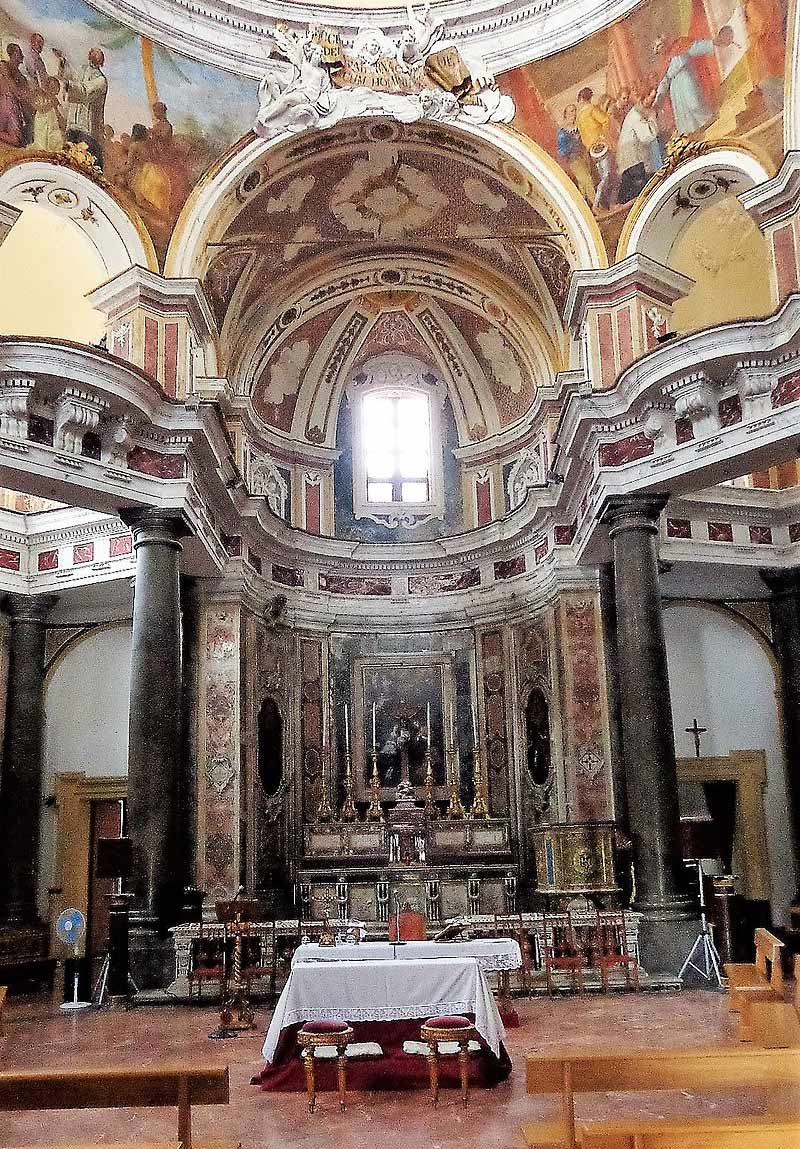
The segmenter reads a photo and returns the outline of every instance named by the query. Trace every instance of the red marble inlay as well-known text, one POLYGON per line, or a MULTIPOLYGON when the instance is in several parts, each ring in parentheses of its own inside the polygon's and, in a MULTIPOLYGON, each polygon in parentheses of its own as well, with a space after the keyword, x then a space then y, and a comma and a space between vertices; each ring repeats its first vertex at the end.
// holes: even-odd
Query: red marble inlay
POLYGON ((145 316, 144 323, 144 353, 143 362, 144 370, 154 378, 157 378, 158 356, 158 324, 151 316, 145 316))
POLYGON ((321 505, 320 501, 321 487, 320 482, 312 483, 306 481, 304 491, 305 513, 305 529, 310 533, 319 535, 321 531, 321 505))
POLYGON ((739 395, 733 395, 719 400, 718 409, 721 427, 728 427, 742 422, 742 413, 741 400, 739 395))
POLYGON ((488 524, 492 520, 491 505, 491 486, 489 477, 483 480, 476 480, 476 487, 477 525, 480 526, 488 524))
POLYGON ((319 589, 334 594, 372 596, 390 596, 392 592, 390 579, 381 578, 372 578, 331 574, 319 574, 319 589))
POLYGON ((600 313, 597 317, 598 345, 600 358, 601 378, 601 387, 608 390, 613 384, 616 376, 613 329, 612 317, 610 313, 600 313))
POLYGON ((777 407, 788 404, 797 400, 800 396, 800 372, 796 372, 780 379, 772 391, 772 406, 777 407))
POLYGON ((304 572, 298 569, 285 567, 277 564, 272 564, 272 581, 281 585, 292 587, 300 587, 305 585, 305 579, 304 572))
POLYGON ((153 477, 164 479, 176 479, 184 477, 185 471, 184 456, 176 454, 165 454, 141 447, 136 447, 128 454, 128 469, 153 477))
POLYGON ((173 397, 177 394, 178 350, 178 323, 171 322, 164 325, 164 384, 167 394, 173 397))
POLYGON ((535 561, 538 563, 544 560, 547 556, 549 552, 549 543, 546 539, 536 547, 534 553, 535 561))
POLYGON ((772 535, 772 530, 770 526, 761 524, 749 525, 749 535, 751 544, 758 545, 771 545, 773 540, 772 535))
POLYGON ((131 555, 133 542, 131 534, 123 534, 110 537, 109 553, 110 558, 121 557, 131 555))
POLYGON ((20 552, 5 548, 0 548, 0 568, 15 571, 20 571, 21 556, 20 552))
POLYGON ((620 357, 620 370, 623 370, 633 360, 634 354, 633 349, 631 309, 629 305, 620 309, 617 315, 617 323, 620 357))
POLYGON ((74 545, 72 558, 75 565, 94 561, 94 541, 82 543, 74 545))
POLYGON ((569 524, 557 524, 554 529, 554 545, 561 546, 571 545, 574 539, 576 532, 576 522, 569 524))
POLYGON ((692 526, 690 520, 681 518, 667 518, 666 523, 666 533, 668 538, 689 539, 692 537, 692 526))
POLYGON ((796 542, 800 541, 800 523, 789 524, 788 530, 790 542, 796 542))
POLYGON ((733 525, 729 522, 723 522, 717 521, 707 523, 708 539, 715 542, 733 542, 733 525))
POLYGON ((39 572, 44 572, 58 569, 59 563, 59 552, 57 548, 40 552, 37 558, 37 568, 39 572))
POLYGON ((480 571, 476 567, 461 571, 428 575, 413 575, 408 577, 408 590, 410 595, 423 596, 428 596, 461 591, 480 585, 480 571))
POLYGON ((525 573, 526 567, 526 562, 524 554, 513 558, 494 562, 494 576, 495 580, 504 580, 525 573))
POLYGON ((654 441, 641 432, 614 442, 600 444, 599 450, 599 463, 601 467, 617 467, 652 455, 654 451, 654 441))
POLYGON ((681 445, 694 439, 694 431, 691 421, 688 417, 676 418, 675 424, 676 438, 677 445, 681 445))

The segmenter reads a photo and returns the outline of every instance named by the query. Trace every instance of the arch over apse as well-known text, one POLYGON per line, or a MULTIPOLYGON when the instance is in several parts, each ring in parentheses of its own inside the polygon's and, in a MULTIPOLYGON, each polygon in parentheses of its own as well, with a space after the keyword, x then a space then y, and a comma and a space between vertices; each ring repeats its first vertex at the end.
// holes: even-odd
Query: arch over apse
MULTIPOLYGON (((533 141, 509 129, 489 124, 483 125, 435 126, 472 146, 478 141, 496 151, 510 165, 509 172, 517 172, 525 186, 518 189, 537 196, 547 205, 553 227, 563 229, 573 267, 604 268, 609 262, 598 225, 584 199, 558 163, 533 141)), ((311 136, 285 133, 268 142, 251 135, 238 143, 218 166, 194 188, 177 222, 166 257, 165 272, 168 276, 202 278, 205 270, 208 244, 217 239, 242 207, 236 193, 249 175, 260 168, 282 147, 293 141, 311 136)), ((355 126, 366 121, 353 120, 346 123, 355 126)))

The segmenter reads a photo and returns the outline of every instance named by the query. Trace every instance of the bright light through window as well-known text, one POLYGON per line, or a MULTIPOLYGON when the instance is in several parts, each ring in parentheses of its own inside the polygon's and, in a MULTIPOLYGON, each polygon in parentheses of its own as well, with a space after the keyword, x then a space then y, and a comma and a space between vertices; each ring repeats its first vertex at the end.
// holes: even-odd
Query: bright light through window
POLYGON ((367 495, 369 503, 427 503, 430 498, 430 411, 427 395, 414 391, 395 393, 382 391, 369 394, 364 398, 362 409, 367 495))

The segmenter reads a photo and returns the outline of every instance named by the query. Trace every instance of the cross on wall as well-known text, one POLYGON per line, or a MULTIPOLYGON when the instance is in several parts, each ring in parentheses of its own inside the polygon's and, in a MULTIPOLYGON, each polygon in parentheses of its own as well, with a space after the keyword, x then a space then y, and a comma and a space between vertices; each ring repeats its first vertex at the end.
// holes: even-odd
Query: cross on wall
POLYGON ((685 732, 693 737, 695 749, 695 757, 699 759, 701 756, 701 748, 700 744, 701 740, 701 735, 708 732, 707 728, 699 726, 695 716, 690 727, 685 728, 685 732))

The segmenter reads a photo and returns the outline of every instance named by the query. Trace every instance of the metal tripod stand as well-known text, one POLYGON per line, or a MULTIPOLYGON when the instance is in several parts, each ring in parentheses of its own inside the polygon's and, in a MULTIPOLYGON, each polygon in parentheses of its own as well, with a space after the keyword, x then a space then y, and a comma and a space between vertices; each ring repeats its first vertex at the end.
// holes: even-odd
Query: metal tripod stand
POLYGON ((718 986, 722 988, 721 964, 719 954, 716 948, 707 919, 703 880, 702 863, 700 859, 687 859, 684 863, 692 869, 696 868, 699 882, 699 901, 701 928, 678 974, 678 978, 682 981, 687 970, 691 968, 708 983, 715 979, 718 986))

